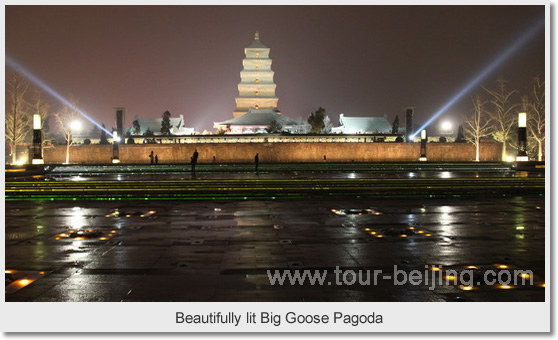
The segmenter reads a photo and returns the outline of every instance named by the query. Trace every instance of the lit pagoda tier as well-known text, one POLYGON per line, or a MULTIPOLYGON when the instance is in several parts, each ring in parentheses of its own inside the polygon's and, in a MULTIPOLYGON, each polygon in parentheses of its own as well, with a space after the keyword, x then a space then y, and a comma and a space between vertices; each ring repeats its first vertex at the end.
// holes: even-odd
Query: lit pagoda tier
POLYGON ((247 113, 250 108, 257 109, 272 109, 279 114, 277 109, 278 99, 275 95, 276 84, 273 82, 274 73, 271 69, 271 65, 272 61, 269 57, 270 49, 261 42, 259 37, 259 33, 256 31, 254 42, 244 50, 246 56, 243 60, 243 69, 240 74, 242 80, 238 85, 239 96, 236 99, 236 109, 233 114, 235 119, 247 113))

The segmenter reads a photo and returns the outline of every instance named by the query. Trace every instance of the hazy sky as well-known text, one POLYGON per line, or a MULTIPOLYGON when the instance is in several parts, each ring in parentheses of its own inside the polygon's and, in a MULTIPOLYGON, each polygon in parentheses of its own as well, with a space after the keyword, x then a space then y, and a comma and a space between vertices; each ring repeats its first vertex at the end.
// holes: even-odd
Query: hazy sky
MULTIPOLYGON (((108 128, 114 126, 114 107, 126 106, 126 126, 130 126, 135 116, 156 118, 168 109, 173 116, 184 115, 187 126, 212 130, 213 122, 232 118, 245 48, 253 41, 255 30, 260 32, 261 41, 270 48, 280 112, 292 118, 305 118, 321 105, 336 124, 339 113, 357 116, 387 116, 391 123, 397 114, 403 123, 403 107, 414 106, 416 122, 424 122, 503 51, 539 21, 544 21, 544 6, 6 6, 6 54, 65 96, 70 94, 79 99, 79 107, 108 128)), ((544 29, 488 76, 481 84, 492 88, 498 75, 509 79, 509 87, 524 93, 529 90, 533 76, 539 75, 544 79, 544 29)), ((470 111, 471 95, 482 90, 479 85, 447 111, 446 117, 458 118, 470 111)), ((48 98, 54 109, 60 109, 56 100, 48 98)))

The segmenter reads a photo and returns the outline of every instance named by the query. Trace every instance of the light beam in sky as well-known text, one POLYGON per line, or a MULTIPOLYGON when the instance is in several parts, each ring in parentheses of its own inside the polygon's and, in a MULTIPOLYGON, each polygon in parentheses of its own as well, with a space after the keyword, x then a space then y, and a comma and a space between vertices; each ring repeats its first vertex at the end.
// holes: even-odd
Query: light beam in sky
POLYGON ((544 26, 544 20, 538 22, 503 52, 478 74, 464 87, 458 92, 447 102, 428 120, 409 137, 412 139, 443 113, 466 94, 475 86, 476 86, 487 76, 494 70, 520 49, 525 43, 529 41, 540 28, 544 26))
POLYGON ((33 83, 38 86, 60 102, 74 110, 96 126, 103 130, 113 137, 112 132, 111 132, 104 128, 83 111, 77 107, 68 100, 53 89, 44 82, 29 71, 20 65, 11 57, 6 55, 6 64, 16 71, 20 73, 33 83))

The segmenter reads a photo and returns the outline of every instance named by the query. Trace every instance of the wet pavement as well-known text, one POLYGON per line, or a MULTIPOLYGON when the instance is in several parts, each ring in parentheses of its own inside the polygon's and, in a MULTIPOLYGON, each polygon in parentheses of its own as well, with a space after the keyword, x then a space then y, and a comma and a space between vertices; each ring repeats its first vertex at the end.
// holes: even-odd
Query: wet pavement
POLYGON ((111 201, 6 201, 6 301, 544 301, 545 209, 544 195, 513 195, 500 197, 409 199, 334 199, 316 198, 305 200, 111 201), (472 267, 477 275, 490 270, 513 269, 530 270, 533 284, 490 285, 482 282, 469 288, 450 280, 431 289, 425 284, 396 284, 393 280, 381 279, 374 285, 348 282, 336 283, 335 268, 351 272, 378 270, 394 276, 396 268, 409 273, 414 270, 430 274, 472 267), (275 271, 296 270, 327 271, 326 284, 271 284, 267 270, 275 271))

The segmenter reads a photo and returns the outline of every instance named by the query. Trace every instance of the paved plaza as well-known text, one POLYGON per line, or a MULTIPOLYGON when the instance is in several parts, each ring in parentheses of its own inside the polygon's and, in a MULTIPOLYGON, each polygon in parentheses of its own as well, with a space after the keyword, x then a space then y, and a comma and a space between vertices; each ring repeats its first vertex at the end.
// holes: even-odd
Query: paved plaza
POLYGON ((10 200, 6 202, 6 301, 466 301, 544 301, 545 205, 544 193, 535 192, 509 195, 417 198, 329 197, 317 196, 308 198, 244 200, 240 199, 182 200, 124 200, 108 201, 86 200, 10 200), (271 282, 270 275, 324 272, 324 282, 271 282), (510 284, 486 283, 482 279, 488 271, 507 279, 505 271, 515 277, 510 284), (352 277, 367 272, 382 271, 376 282, 352 277), (467 270, 475 276, 474 282, 469 286, 455 277, 467 270), (413 271, 420 274, 423 281, 417 284, 401 279, 413 271), (442 284, 424 283, 424 277, 440 274, 443 279, 442 284), (528 277, 532 282, 515 282, 519 275, 528 277))

